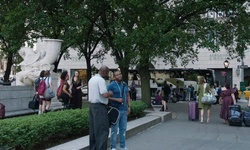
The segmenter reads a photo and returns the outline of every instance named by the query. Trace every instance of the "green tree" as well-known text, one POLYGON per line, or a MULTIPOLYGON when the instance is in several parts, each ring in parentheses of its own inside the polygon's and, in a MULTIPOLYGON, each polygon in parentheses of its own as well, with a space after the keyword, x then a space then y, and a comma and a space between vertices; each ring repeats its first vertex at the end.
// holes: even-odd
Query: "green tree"
POLYGON ((30 9, 26 9, 26 1, 19 1, 21 0, 13 1, 4 0, 0 2, 0 48, 4 55, 7 60, 7 65, 4 76, 4 82, 8 82, 11 71, 11 68, 13 64, 13 57, 17 52, 24 44, 24 42, 28 40, 29 26, 27 22, 28 14, 31 14, 30 9))
MULTIPOLYGON (((227 47, 233 43, 235 43, 236 47, 233 51, 234 52, 242 53, 242 49, 246 49, 246 46, 249 42, 249 35, 247 35, 249 28, 247 20, 249 20, 249 15, 244 6, 246 1, 235 1, 231 0, 225 1, 185 0, 181 1, 168 1, 162 0, 158 1, 138 0, 128 0, 124 1, 110 1, 108 8, 106 5, 105 9, 110 11, 109 15, 107 15, 111 21, 107 22, 106 28, 112 31, 118 31, 124 29, 126 34, 126 37, 119 36, 118 32, 109 32, 116 36, 108 36, 110 41, 116 44, 109 43, 112 48, 113 54, 118 53, 124 53, 127 49, 136 48, 129 53, 134 57, 132 62, 139 65, 139 72, 142 82, 142 98, 150 107, 150 96, 149 91, 150 87, 149 82, 150 79, 148 67, 157 55, 158 56, 165 58, 165 62, 176 66, 176 61, 180 59, 183 66, 198 59, 197 56, 200 48, 207 48, 213 51, 219 51, 220 46, 224 46, 227 47), (216 19, 206 16, 209 12, 218 14, 222 12, 226 15, 221 18, 216 18, 216 19), (125 40, 127 44, 122 48, 117 46, 125 40), (131 32, 125 30, 128 25, 133 27, 131 32), (131 37, 131 42, 126 41, 127 37, 131 37), (245 21, 243 22, 239 21, 240 19, 245 21)), ((115 54, 118 65, 122 58, 116 56, 115 54)))

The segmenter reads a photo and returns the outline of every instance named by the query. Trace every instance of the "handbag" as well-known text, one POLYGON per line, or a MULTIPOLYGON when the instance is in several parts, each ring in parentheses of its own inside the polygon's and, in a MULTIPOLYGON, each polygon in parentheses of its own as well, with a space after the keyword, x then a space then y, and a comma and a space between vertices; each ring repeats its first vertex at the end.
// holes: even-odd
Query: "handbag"
POLYGON ((207 93, 205 93, 201 100, 202 103, 205 104, 212 104, 216 103, 217 99, 216 98, 213 94, 207 93))
POLYGON ((55 93, 52 91, 50 87, 46 89, 44 93, 44 98, 47 99, 51 99, 55 97, 55 93))
POLYGON ((34 95, 32 100, 31 101, 30 100, 28 104, 28 108, 32 109, 35 110, 33 109, 38 109, 39 107, 38 95, 34 95))
POLYGON ((108 106, 107 109, 108 119, 110 124, 115 125, 117 123, 120 113, 118 109, 116 107, 108 106))

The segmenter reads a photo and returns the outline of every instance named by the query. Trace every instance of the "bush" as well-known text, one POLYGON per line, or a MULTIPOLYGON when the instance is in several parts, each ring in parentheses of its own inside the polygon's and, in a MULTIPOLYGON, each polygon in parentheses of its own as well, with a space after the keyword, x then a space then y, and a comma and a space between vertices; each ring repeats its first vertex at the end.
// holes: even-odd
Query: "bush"
POLYGON ((131 118, 132 116, 132 118, 137 117, 141 117, 139 116, 143 115, 143 111, 147 108, 147 104, 141 101, 132 101, 131 104, 131 112, 129 116, 127 117, 131 118))
POLYGON ((89 125, 89 109, 85 109, 81 110, 69 110, 53 112, 47 113, 48 114, 26 116, 22 117, 13 118, 2 120, 0 123, 1 128, 0 129, 0 145, 9 148, 9 147, 21 149, 32 149, 33 146, 42 142, 48 141, 49 139, 58 138, 80 134, 87 130, 89 125))
MULTIPOLYGON (((67 110, 54 112, 50 112, 45 114, 39 115, 33 115, 13 118, 5 119, 0 121, 0 149, 16 148, 17 149, 33 149, 37 145, 48 141, 52 139, 58 139, 67 137, 78 136, 83 136, 89 129, 89 108, 84 108, 86 109, 67 110)), ((137 117, 143 114, 143 112, 146 108, 146 104, 140 101, 136 101, 131 103, 131 107, 132 111, 129 117, 137 117)))

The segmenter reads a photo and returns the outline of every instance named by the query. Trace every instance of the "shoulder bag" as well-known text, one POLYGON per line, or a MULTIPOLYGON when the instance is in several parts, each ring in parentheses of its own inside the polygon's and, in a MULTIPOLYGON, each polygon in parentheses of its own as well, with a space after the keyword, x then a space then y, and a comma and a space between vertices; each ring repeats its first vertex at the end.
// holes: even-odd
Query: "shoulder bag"
MULTIPOLYGON (((50 87, 51 86, 47 87, 44 93, 44 98, 47 99, 51 99, 55 97, 55 94, 50 87)), ((49 81, 48 84, 49 86, 49 81)), ((49 80, 49 79, 48 78, 48 80, 49 80)))
POLYGON ((216 103, 217 99, 216 99, 215 95, 214 95, 210 93, 205 93, 206 87, 208 85, 205 85, 204 88, 203 94, 204 93, 202 98, 201 101, 203 104, 212 104, 216 103))
POLYGON ((29 108, 34 110, 39 108, 38 94, 37 96, 36 93, 33 97, 33 98, 30 102, 29 100, 28 107, 29 108))

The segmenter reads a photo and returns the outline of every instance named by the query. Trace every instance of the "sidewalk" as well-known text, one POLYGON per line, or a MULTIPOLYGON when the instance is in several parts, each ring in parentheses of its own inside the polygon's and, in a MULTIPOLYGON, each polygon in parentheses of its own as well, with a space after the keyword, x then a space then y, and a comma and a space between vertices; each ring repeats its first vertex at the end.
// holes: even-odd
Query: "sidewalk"
MULTIPOLYGON (((132 121, 128 122, 127 127, 126 138, 129 138, 134 136, 139 133, 152 127, 160 123, 162 123, 172 119, 172 113, 170 112, 160 112, 160 106, 159 108, 155 108, 155 111, 151 111, 147 110, 144 112, 148 113, 146 116, 132 121)), ((89 136, 85 136, 83 137, 60 145, 47 149, 48 150, 88 150, 89 148, 89 136)), ((110 134, 109 137, 110 139, 110 134)))

